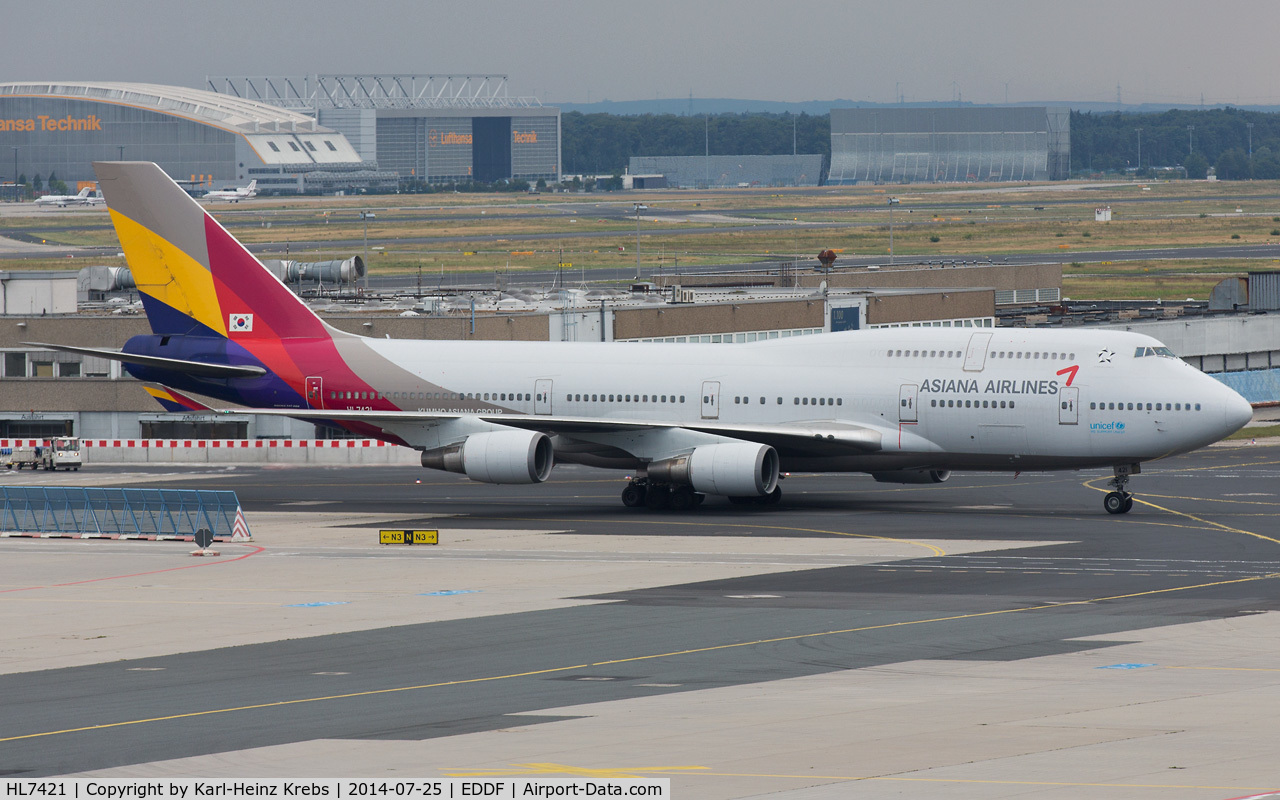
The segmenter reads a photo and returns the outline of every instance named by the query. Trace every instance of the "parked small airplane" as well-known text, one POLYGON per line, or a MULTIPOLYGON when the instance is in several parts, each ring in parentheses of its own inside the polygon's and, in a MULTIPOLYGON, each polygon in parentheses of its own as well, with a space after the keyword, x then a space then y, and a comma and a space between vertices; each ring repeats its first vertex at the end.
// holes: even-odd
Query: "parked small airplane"
POLYGON ((238 202, 243 199, 249 199, 257 196, 257 192, 256 188, 257 180, 255 179, 250 181, 247 187, 240 187, 228 190, 216 190, 210 191, 203 195, 203 199, 212 200, 222 200, 230 202, 238 202))
POLYGON ((63 207, 78 205, 87 205, 91 206, 105 203, 105 198, 94 196, 91 188, 85 187, 76 195, 45 195, 35 200, 35 205, 63 207))
POLYGON ((1242 427, 1253 412, 1241 395, 1188 365, 1153 337, 1114 329, 900 328, 841 332, 736 344, 673 344, 379 340, 342 332, 325 323, 153 163, 94 164, 153 332, 131 338, 122 350, 40 345, 123 361, 131 375, 166 387, 153 393, 170 410, 206 408, 183 391, 244 405, 248 413, 292 416, 419 449, 422 465, 501 485, 545 482, 556 460, 633 472, 621 496, 625 505, 685 509, 714 494, 739 503, 777 503, 783 471, 867 472, 881 482, 929 484, 947 480, 952 470, 1014 471, 1110 467, 1115 472, 1103 508, 1116 515, 1134 506, 1126 485, 1144 462, 1204 447, 1242 427))

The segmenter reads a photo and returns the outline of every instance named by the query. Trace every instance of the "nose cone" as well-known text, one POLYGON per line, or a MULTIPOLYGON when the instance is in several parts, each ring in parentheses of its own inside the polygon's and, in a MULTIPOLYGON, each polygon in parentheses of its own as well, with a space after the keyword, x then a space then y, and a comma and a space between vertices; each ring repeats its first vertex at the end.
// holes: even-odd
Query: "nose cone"
POLYGON ((1222 419, 1225 430, 1224 436, 1235 432, 1253 419, 1253 409, 1249 402, 1239 394, 1233 390, 1228 389, 1227 395, 1223 401, 1222 419))

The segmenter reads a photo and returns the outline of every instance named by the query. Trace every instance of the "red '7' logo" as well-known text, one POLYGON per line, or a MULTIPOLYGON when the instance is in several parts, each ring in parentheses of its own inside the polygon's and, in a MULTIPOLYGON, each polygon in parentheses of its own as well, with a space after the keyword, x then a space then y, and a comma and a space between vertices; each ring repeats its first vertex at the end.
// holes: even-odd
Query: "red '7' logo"
POLYGON ((1070 387, 1079 369, 1079 365, 1074 365, 1060 370, 1055 373, 1057 375, 1062 375, 1067 374, 1066 386, 1070 387))

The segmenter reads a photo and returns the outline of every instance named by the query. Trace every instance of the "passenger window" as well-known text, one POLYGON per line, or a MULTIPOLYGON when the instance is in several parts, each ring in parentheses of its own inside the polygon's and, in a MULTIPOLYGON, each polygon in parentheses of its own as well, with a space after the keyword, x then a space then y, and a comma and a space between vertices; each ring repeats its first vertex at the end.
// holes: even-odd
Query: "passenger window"
POLYGON ((1011 408, 1011 409, 1015 407, 1015 402, 1011 400, 1010 402, 1009 400, 1009 408, 1011 408))
POLYGON ((836 400, 836 404, 842 406, 842 398, 837 398, 836 400))
MULTIPOLYGON (((803 400, 802 404, 807 406, 809 404, 809 400, 810 399, 806 398, 801 399, 803 400)), ((905 406, 905 400, 903 400, 901 405, 905 406)))
POLYGON ((935 407, 937 406, 937 402, 936 399, 932 399, 934 400, 931 400, 931 407, 935 407))
POLYGON ((1200 402, 1195 404, 1195 408, 1196 412, 1201 410, 1201 406, 1200 402))
POLYGON ((1004 408, 1006 407, 1006 401, 1001 400, 999 404, 999 407, 1003 409, 1004 408))
POLYGON ((820 400, 819 398, 819 405, 825 406, 826 402, 825 398, 821 398, 820 400))

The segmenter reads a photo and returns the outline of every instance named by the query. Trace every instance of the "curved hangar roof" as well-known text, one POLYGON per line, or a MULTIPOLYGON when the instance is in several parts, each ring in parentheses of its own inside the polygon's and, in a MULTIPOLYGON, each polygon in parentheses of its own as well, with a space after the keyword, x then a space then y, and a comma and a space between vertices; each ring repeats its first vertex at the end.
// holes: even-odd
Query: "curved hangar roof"
POLYGON ((135 83, 108 82, 70 83, 23 83, 0 83, 0 97, 41 97, 104 102, 140 107, 243 133, 290 132, 330 132, 309 116, 265 103, 212 92, 182 87, 135 83))
POLYGON ((24 83, 0 83, 0 101, 7 97, 46 98, 99 102, 140 108, 219 128, 242 136, 264 164, 294 166, 360 164, 362 159, 343 134, 317 124, 312 117, 290 110, 251 100, 191 88, 148 84, 108 82, 76 83, 24 83))

